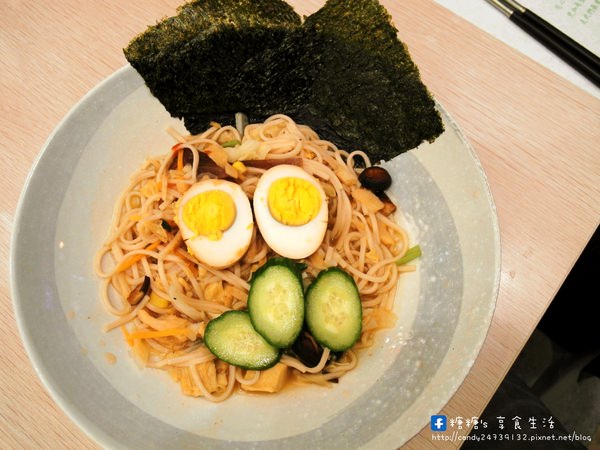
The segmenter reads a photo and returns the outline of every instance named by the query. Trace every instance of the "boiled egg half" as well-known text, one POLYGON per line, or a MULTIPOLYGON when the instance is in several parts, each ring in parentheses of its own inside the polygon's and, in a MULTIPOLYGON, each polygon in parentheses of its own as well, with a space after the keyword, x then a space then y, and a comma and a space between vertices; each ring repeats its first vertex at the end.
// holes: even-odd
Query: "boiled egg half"
POLYGON ((298 166, 282 164, 269 169, 262 175, 257 184, 253 199, 254 212, 257 224, 262 235, 267 244, 279 255, 293 259, 299 259, 307 257, 316 251, 323 240, 327 228, 328 216, 328 208, 325 194, 321 185, 314 177, 298 166))
POLYGON ((193 185, 184 195, 179 202, 177 214, 177 221, 188 250, 192 254, 200 261, 215 268, 224 268, 232 265, 242 258, 250 245, 254 226, 252 211, 248 197, 239 185, 228 181, 211 179, 201 181, 193 185))

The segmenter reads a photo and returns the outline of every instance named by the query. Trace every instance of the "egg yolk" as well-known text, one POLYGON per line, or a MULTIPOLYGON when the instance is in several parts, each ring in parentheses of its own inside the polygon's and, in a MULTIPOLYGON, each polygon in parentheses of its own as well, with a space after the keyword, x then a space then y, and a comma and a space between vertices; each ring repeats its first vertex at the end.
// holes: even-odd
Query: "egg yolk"
POLYGON ((316 217, 321 207, 321 197, 319 192, 315 186, 309 181, 301 178, 293 177, 286 177, 276 180, 270 187, 268 193, 268 204, 271 215, 279 222, 288 225, 297 226, 306 224, 316 217))
POLYGON ((230 195, 220 190, 209 190, 194 196, 184 205, 182 217, 184 222, 191 231, 198 235, 208 237, 208 239, 216 241, 221 239, 223 232, 230 228, 234 221, 236 216, 236 207, 234 202, 230 195))

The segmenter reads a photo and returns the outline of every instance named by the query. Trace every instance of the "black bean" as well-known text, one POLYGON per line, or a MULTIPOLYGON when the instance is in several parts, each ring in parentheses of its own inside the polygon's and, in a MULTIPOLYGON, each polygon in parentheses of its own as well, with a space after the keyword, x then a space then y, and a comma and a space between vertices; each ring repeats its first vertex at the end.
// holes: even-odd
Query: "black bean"
POLYGON ((380 192, 384 191, 390 187, 392 182, 392 178, 387 170, 379 166, 372 166, 362 171, 359 176, 359 180, 361 184, 364 188, 368 189, 374 192, 380 192))

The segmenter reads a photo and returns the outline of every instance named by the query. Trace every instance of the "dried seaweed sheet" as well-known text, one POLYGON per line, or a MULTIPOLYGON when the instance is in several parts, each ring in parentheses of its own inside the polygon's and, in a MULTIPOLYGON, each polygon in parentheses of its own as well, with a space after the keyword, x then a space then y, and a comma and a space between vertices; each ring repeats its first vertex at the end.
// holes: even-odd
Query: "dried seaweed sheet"
POLYGON ((272 114, 283 113, 316 129, 321 136, 348 150, 361 149, 367 151, 373 161, 387 160, 426 141, 431 141, 443 131, 442 122, 431 96, 421 81, 418 70, 403 43, 399 41, 389 15, 377 0, 330 0, 300 26, 300 18, 283 2, 278 0, 213 0, 192 2, 180 8, 178 16, 163 21, 134 40, 125 51, 126 57, 144 78, 153 93, 174 117, 183 117, 188 130, 193 133, 202 131, 211 120, 232 124, 234 112, 244 111, 252 122, 260 121, 272 114))
POLYGON ((174 117, 183 117, 190 115, 213 115, 237 112, 242 105, 238 93, 229 88, 238 77, 240 66, 255 54, 270 48, 279 46, 287 31, 300 26, 300 18, 287 3, 280 0, 197 0, 179 7, 177 16, 165 19, 136 37, 124 51, 127 60, 141 74, 151 91, 174 117))
POLYGON ((397 37, 398 32, 385 8, 375 0, 329 0, 323 8, 307 18, 303 26, 319 36, 324 45, 318 61, 320 75, 315 80, 310 98, 306 103, 306 109, 300 113, 300 119, 311 124, 324 137, 349 150, 365 149, 373 161, 388 160, 400 153, 415 147, 424 141, 432 141, 443 132, 443 124, 432 97, 421 80, 418 69, 412 60, 406 47, 397 37))

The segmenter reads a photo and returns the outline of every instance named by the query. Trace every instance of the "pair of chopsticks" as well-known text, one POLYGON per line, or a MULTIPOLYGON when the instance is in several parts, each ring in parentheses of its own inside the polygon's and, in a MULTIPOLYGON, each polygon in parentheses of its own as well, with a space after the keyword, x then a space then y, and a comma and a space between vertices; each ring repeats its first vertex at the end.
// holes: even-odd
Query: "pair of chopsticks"
POLYGON ((503 13, 514 23, 549 49, 600 88, 600 58, 531 11, 527 9, 514 0, 486 0, 503 13))

